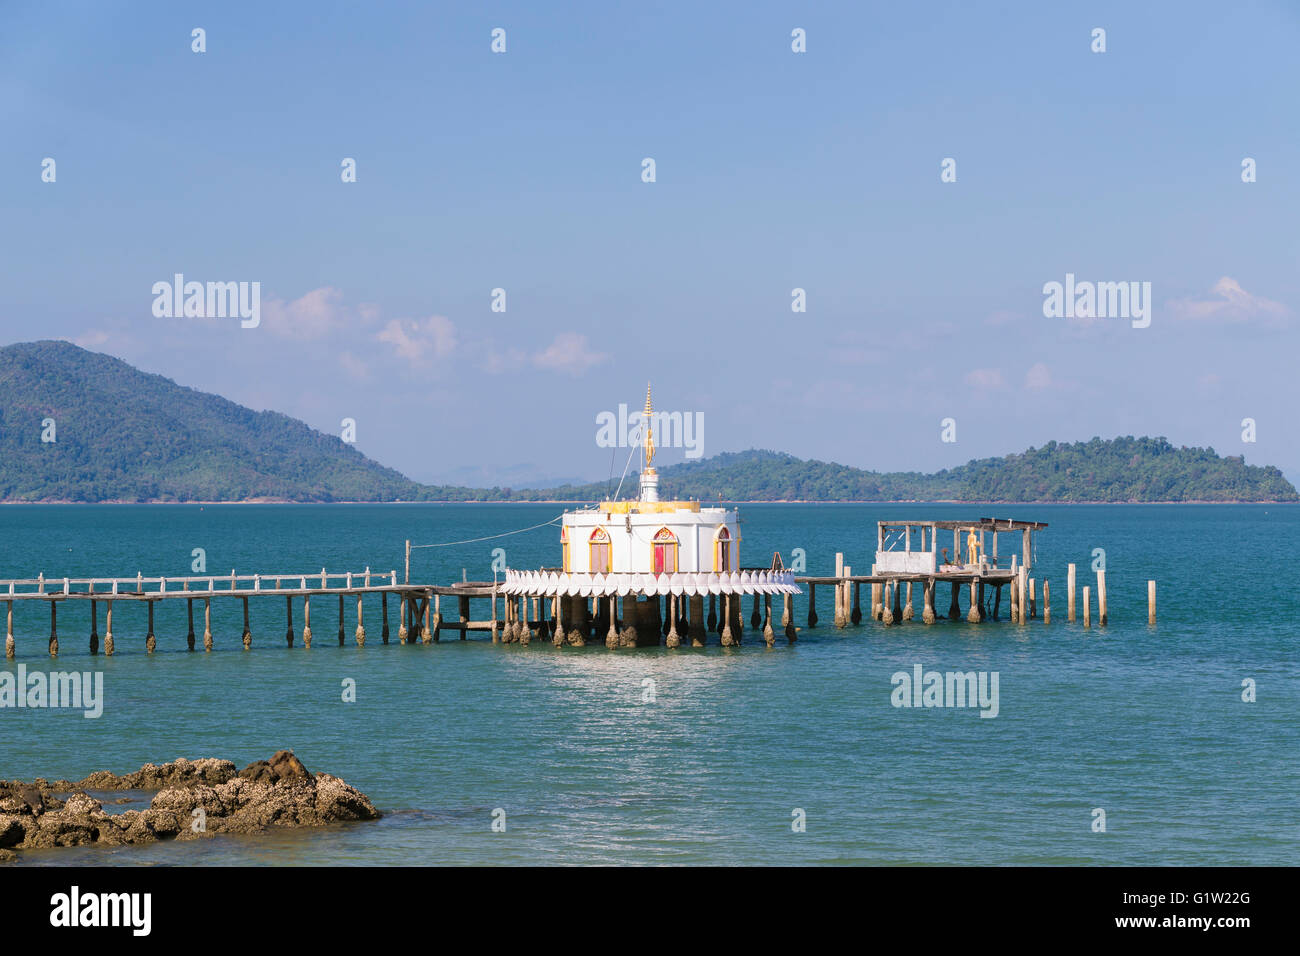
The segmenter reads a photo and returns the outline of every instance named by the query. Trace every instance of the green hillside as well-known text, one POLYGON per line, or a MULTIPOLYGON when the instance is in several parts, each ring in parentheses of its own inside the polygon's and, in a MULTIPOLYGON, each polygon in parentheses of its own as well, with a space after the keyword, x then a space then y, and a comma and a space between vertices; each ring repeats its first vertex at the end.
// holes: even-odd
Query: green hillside
POLYGON ((348 444, 279 413, 253 411, 217 396, 183 387, 161 376, 144 373, 117 359, 56 340, 0 347, 0 501, 125 501, 244 500, 263 497, 290 500, 391 500, 418 496, 421 486, 370 460, 348 444), (41 421, 53 418, 57 430, 54 443, 41 442, 41 421))
MULTIPOLYGON (((238 501, 256 499, 300 501, 598 501, 614 491, 608 482, 545 489, 471 488, 421 485, 365 457, 351 445, 277 412, 258 412, 138 370, 117 359, 54 340, 0 347, 0 501, 238 501), (57 441, 43 443, 41 422, 54 419, 57 441)), ((980 459, 932 474, 875 472, 768 451, 730 453, 660 468, 661 496, 716 501, 887 501, 1090 502, 1297 501, 1296 490, 1275 467, 1249 466, 1240 456, 1220 457, 1211 449, 1175 447, 1163 438, 1124 438, 1045 446, 1000 458, 980 459)), ((625 482, 624 491, 637 488, 635 472, 625 482)))
MULTIPOLYGON (((932 474, 871 472, 833 463, 803 460, 769 450, 729 453, 659 469, 661 496, 733 501, 924 501, 1057 502, 1297 501, 1297 491, 1276 467, 1248 466, 1240 456, 1219 457, 1212 449, 1175 447, 1163 438, 1123 438, 1067 444, 1052 442, 1043 447, 1000 458, 985 458, 932 474)), ((588 500, 609 493, 604 483, 540 492, 542 496, 588 500)), ((629 476, 624 488, 636 488, 635 476, 629 476)))

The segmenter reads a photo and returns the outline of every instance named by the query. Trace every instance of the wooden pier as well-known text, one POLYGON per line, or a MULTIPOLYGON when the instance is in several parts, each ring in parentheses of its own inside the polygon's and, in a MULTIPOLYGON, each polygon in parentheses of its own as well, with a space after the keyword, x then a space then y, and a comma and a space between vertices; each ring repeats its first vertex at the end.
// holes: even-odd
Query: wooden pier
MULTIPOLYGON (((352 619, 351 637, 358 646, 365 646, 364 600, 378 597, 381 611, 380 639, 390 643, 390 597, 397 617, 397 643, 438 643, 446 631, 465 641, 471 632, 486 632, 494 642, 527 644, 534 639, 575 646, 602 639, 610 647, 629 645, 613 638, 629 624, 638 645, 655 644, 704 646, 715 632, 724 647, 739 644, 743 639, 745 594, 581 596, 550 593, 505 594, 499 581, 466 581, 444 586, 399 581, 396 573, 322 571, 309 573, 230 574, 225 576, 54 578, 0 580, 0 600, 6 604, 6 658, 17 656, 13 609, 18 602, 47 602, 50 622, 48 654, 59 654, 59 608, 66 629, 73 603, 89 608, 89 652, 100 653, 100 604, 104 605, 103 653, 113 655, 123 627, 120 605, 115 634, 114 609, 123 602, 145 606, 143 620, 133 619, 129 628, 149 654, 156 650, 155 605, 161 602, 187 602, 187 649, 213 650, 212 602, 239 602, 243 623, 238 639, 246 650, 254 646, 249 601, 283 601, 286 646, 310 648, 328 614, 337 611, 337 644, 344 646, 352 619), (301 633, 295 632, 295 606, 301 601, 301 633), (312 598, 316 598, 317 633, 312 630, 312 598), (196 633, 195 610, 199 610, 201 630, 196 633)), ((979 522, 880 522, 872 574, 856 574, 837 553, 834 575, 794 577, 808 598, 806 627, 818 626, 816 592, 819 587, 832 589, 834 625, 840 629, 874 621, 889 627, 917 619, 929 626, 943 619, 979 624, 1001 619, 1005 590, 1008 621, 1024 626, 1032 619, 1051 624, 1050 581, 1032 576, 1030 532, 1046 526, 981 518, 979 522), (935 543, 938 530, 954 531, 954 556, 960 553, 960 534, 967 534, 969 564, 938 563, 935 543), (1023 552, 1002 566, 997 534, 1023 531, 1023 552), (902 529, 907 546, 890 552, 890 529, 902 529), (992 531, 993 554, 984 556, 982 535, 992 531), (920 529, 921 549, 910 549, 912 531, 920 529), (862 585, 870 586, 870 604, 862 604, 862 585)), ((790 642, 797 640, 793 594, 764 593, 759 585, 753 591, 749 626, 771 647, 779 632, 790 642), (773 617, 773 596, 779 598, 779 625, 773 617)), ((1105 570, 1096 571, 1097 624, 1109 624, 1105 570)), ((1067 621, 1076 622, 1076 565, 1067 565, 1067 621)), ((1084 629, 1092 626, 1092 586, 1082 590, 1084 629)), ((1148 624, 1155 626, 1155 581, 1148 581, 1148 624)), ((780 571, 778 555, 771 568, 741 569, 758 573, 780 571)))

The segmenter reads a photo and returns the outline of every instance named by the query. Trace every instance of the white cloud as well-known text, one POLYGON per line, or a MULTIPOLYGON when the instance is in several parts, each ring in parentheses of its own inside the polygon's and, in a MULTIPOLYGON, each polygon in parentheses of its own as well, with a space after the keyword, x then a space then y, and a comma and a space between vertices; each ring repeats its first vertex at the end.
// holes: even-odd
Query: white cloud
POLYGON ((535 357, 533 361, 538 367, 556 370, 576 376, 590 368, 607 360, 610 356, 596 352, 589 348, 586 337, 576 333, 559 333, 549 346, 535 357))
POLYGON ((444 357, 456 349, 458 339, 455 326, 447 317, 434 315, 423 319, 395 319, 388 321, 376 337, 380 341, 391 345, 399 356, 417 364, 428 357, 444 357))
POLYGON ((1289 311, 1283 304, 1247 292, 1235 279, 1225 276, 1217 281, 1207 296, 1171 300, 1170 308, 1176 318, 1194 320, 1219 320, 1237 322, 1259 319, 1279 320, 1288 315, 1289 311))
POLYGON ((1046 389, 1053 384, 1050 371, 1044 363, 1040 362, 1030 367, 1025 373, 1025 389, 1046 389))
POLYGON ((265 327, 279 335, 299 339, 317 339, 344 326, 349 320, 348 312, 340 305, 342 294, 338 289, 331 287, 321 287, 305 294, 299 298, 287 303, 280 299, 270 299, 262 305, 262 317, 265 327))

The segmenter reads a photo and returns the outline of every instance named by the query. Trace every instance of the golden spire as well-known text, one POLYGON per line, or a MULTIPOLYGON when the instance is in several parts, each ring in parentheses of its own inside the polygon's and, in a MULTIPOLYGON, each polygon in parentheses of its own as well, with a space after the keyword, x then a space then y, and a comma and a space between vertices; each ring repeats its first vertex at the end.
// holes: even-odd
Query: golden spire
POLYGON ((648 468, 652 463, 655 451, 652 426, 652 409, 651 386, 648 382, 644 413, 644 418, 646 433, 644 444, 644 456, 645 464, 648 468))

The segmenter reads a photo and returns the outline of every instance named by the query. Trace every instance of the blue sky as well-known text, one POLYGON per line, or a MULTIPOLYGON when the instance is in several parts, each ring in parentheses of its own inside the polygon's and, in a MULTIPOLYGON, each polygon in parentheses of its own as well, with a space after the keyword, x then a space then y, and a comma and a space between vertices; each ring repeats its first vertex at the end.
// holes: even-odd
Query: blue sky
POLYGON ((251 406, 281 410, 332 434, 353 417, 360 450, 421 480, 604 479, 612 454, 595 443, 597 413, 640 401, 650 379, 660 408, 705 414, 705 454, 762 446, 869 468, 929 470, 1058 440, 1148 433, 1300 472, 1294 377, 1300 317, 1300 66, 1300 3, 935 4, 88 4, 7 2, 0 10, 0 342, 60 337, 251 406), (179 272, 196 281, 260 281, 263 323, 250 330, 229 319, 155 318, 151 286, 179 272), (1082 280, 1151 282, 1152 323, 1044 318, 1042 286, 1069 273, 1082 280), (957 420, 957 442, 941 442, 941 419, 957 420), (357 160, 357 183, 340 181, 343 158, 357 160), (507 312, 490 311, 492 289, 506 289, 507 312), (939 181, 944 158, 956 159, 957 182, 939 181), (807 53, 791 52, 792 29, 806 30, 807 53), (1256 160, 1257 182, 1241 182, 1242 158, 1256 160), (806 289, 807 312, 791 312, 793 288, 806 289), (191 52, 192 28, 205 29, 207 52, 191 52), (641 182, 642 158, 656 160, 656 182, 641 182), (1257 421, 1257 443, 1241 442, 1245 417, 1257 421), (495 27, 506 29, 506 53, 489 49, 495 27), (56 182, 41 182, 43 158, 56 159, 56 182), (1106 29, 1106 53, 1090 50, 1095 27, 1106 29))

